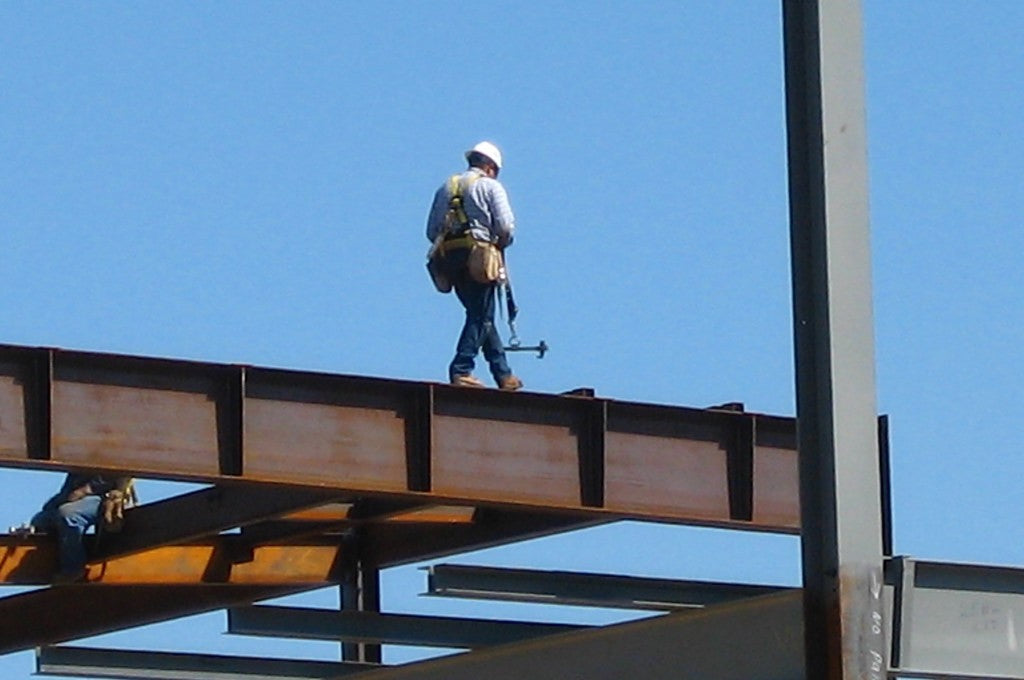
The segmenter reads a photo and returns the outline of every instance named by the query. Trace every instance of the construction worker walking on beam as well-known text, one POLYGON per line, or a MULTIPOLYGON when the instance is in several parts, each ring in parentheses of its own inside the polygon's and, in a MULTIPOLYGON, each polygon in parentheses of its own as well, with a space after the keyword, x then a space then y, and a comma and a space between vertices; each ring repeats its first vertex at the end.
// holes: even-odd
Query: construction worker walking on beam
POLYGON ((426 235, 433 245, 428 255, 428 268, 439 292, 448 292, 453 288, 465 310, 465 322, 457 344, 455 356, 449 367, 449 379, 454 386, 483 387, 483 383, 473 375, 475 356, 482 350, 496 384, 503 390, 519 390, 524 384, 509 368, 502 341, 494 323, 498 286, 503 275, 503 251, 512 244, 515 226, 513 214, 504 188, 497 178, 502 166, 501 152, 492 142, 482 141, 464 154, 469 165, 466 171, 451 176, 436 192, 427 222, 426 235))

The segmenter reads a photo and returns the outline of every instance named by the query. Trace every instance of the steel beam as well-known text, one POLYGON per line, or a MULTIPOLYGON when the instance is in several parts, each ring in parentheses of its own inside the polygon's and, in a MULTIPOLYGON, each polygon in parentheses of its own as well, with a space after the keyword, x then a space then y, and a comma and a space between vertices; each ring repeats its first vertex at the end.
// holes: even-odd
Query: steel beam
POLYGON ((485 507, 476 509, 471 525, 460 522, 431 525, 428 529, 413 522, 389 522, 366 527, 360 541, 360 554, 365 563, 383 568, 443 557, 462 552, 481 549, 603 524, 608 520, 582 514, 528 512, 485 507))
POLYGON ((105 534, 95 547, 93 554, 96 560, 135 553, 159 546, 183 542, 276 517, 284 514, 319 506, 337 497, 337 492, 309 489, 275 488, 270 485, 241 485, 212 487, 153 503, 141 505, 127 512, 123 531, 105 534))
MULTIPOLYGON (((241 543, 229 536, 156 548, 139 553, 88 564, 87 585, 133 585, 148 584, 181 585, 218 584, 323 587, 337 583, 337 574, 344 550, 336 544, 308 542, 295 545, 271 545, 252 547, 241 543)), ((45 585, 51 583, 56 569, 56 546, 54 540, 44 537, 1 536, 0 585, 45 585)))
POLYGON ((284 586, 162 585, 157 586, 143 585, 94 587, 87 585, 70 585, 57 588, 38 589, 0 599, 0 654, 53 644, 210 611, 308 590, 309 587, 284 586))
POLYGON ((374 669, 375 665, 338 662, 161 652, 59 646, 39 648, 36 657, 36 674, 44 676, 63 676, 93 678, 173 680, 272 680, 285 678, 308 680, 343 677, 374 669))
POLYGON ((669 610, 701 608, 735 600, 745 599, 792 589, 772 586, 632 577, 616 575, 555 571, 547 571, 444 564, 428 567, 428 595, 552 604, 665 611, 669 610))
POLYGON ((428 504, 509 505, 530 509, 584 511, 605 519, 628 518, 794 533, 799 529, 795 420, 757 414, 630 403, 590 397, 459 389, 447 385, 47 349, 0 346, 0 465, 55 469, 87 469, 129 472, 141 476, 225 484, 231 480, 317 488, 352 497, 404 497, 428 504))
POLYGON ((242 528, 242 541, 252 546, 274 543, 290 543, 300 539, 327 534, 340 536, 351 535, 365 525, 390 521, 393 517, 413 514, 423 507, 422 502, 412 499, 364 498, 348 504, 332 504, 310 511, 291 514, 285 518, 252 524, 242 528))
MULTIPOLYGON (((428 524, 433 523, 456 524, 467 524, 472 522, 475 508, 471 506, 445 506, 429 505, 397 512, 388 515, 387 520, 391 522, 402 522, 428 524)), ((325 522, 345 523, 350 520, 351 510, 351 504, 328 504, 301 511, 290 513, 283 519, 288 521, 325 522)), ((366 512, 359 512, 360 516, 366 512)))
POLYGON ((800 483, 808 677, 824 680, 882 680, 887 667, 882 620, 882 520, 875 394, 875 373, 869 232, 861 6, 859 0, 783 0, 797 411, 799 425, 800 483))
POLYGON ((514 642, 584 629, 590 626, 489 620, 485 619, 427 616, 372 612, 344 611, 339 612, 321 609, 261 605, 228 609, 228 633, 237 634, 321 640, 342 640, 371 643, 453 648, 477 648, 514 642))
POLYGON ((1005 679, 1024 680, 1024 570, 1001 567, 919 562, 906 557, 889 562, 891 569, 886 578, 895 584, 893 631, 892 665, 895 677, 1005 679))
POLYGON ((360 680, 521 680, 528 677, 549 680, 621 680, 627 678, 657 680, 803 680, 801 605, 800 592, 794 591, 729 603, 694 612, 669 614, 648 619, 531 640, 367 673, 360 680))

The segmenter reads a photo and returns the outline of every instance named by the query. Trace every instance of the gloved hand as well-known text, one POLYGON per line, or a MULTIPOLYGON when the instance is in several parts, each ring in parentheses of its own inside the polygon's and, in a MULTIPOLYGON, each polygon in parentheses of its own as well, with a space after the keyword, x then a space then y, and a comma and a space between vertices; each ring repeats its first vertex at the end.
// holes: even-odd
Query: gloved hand
POLYGON ((115 533, 120 531, 123 526, 126 503, 128 499, 125 493, 117 489, 106 492, 101 505, 102 525, 102 529, 107 532, 115 533))

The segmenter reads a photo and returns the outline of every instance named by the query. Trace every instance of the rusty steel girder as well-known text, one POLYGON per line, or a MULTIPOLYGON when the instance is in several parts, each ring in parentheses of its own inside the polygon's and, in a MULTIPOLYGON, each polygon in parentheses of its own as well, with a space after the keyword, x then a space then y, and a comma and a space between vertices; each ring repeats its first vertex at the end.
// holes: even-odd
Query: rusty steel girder
MULTIPOLYGON (((88 585, 190 585, 221 584, 225 585, 322 587, 337 583, 343 548, 337 543, 309 541, 297 544, 252 546, 232 535, 168 546, 163 546, 130 555, 90 561, 86 581, 88 585)), ((46 585, 51 583, 57 564, 56 543, 48 537, 29 537, 0 535, 0 585, 46 585)))
POLYGON ((42 645, 47 645, 158 622, 309 590, 307 586, 175 585, 157 585, 114 585, 99 587, 88 585, 69 585, 56 588, 45 588, 0 598, 0 655, 42 645))
POLYGON ((129 471, 139 476, 222 483, 237 481, 338 491, 341 495, 407 497, 425 504, 453 503, 581 512, 608 519, 628 518, 796 533, 800 527, 795 420, 723 409, 695 409, 623 402, 586 396, 468 390, 439 384, 36 348, 0 346, 0 466, 129 471))

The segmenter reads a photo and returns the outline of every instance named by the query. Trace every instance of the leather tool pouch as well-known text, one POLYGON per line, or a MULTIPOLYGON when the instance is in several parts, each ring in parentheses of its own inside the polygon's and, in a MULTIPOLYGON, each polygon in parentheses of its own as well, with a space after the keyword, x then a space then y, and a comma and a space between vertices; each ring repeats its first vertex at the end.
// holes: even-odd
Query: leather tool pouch
POLYGON ((499 279, 502 262, 502 256, 500 251, 495 245, 485 242, 477 242, 470 251, 468 259, 468 270, 471 278, 480 283, 494 283, 499 279))

